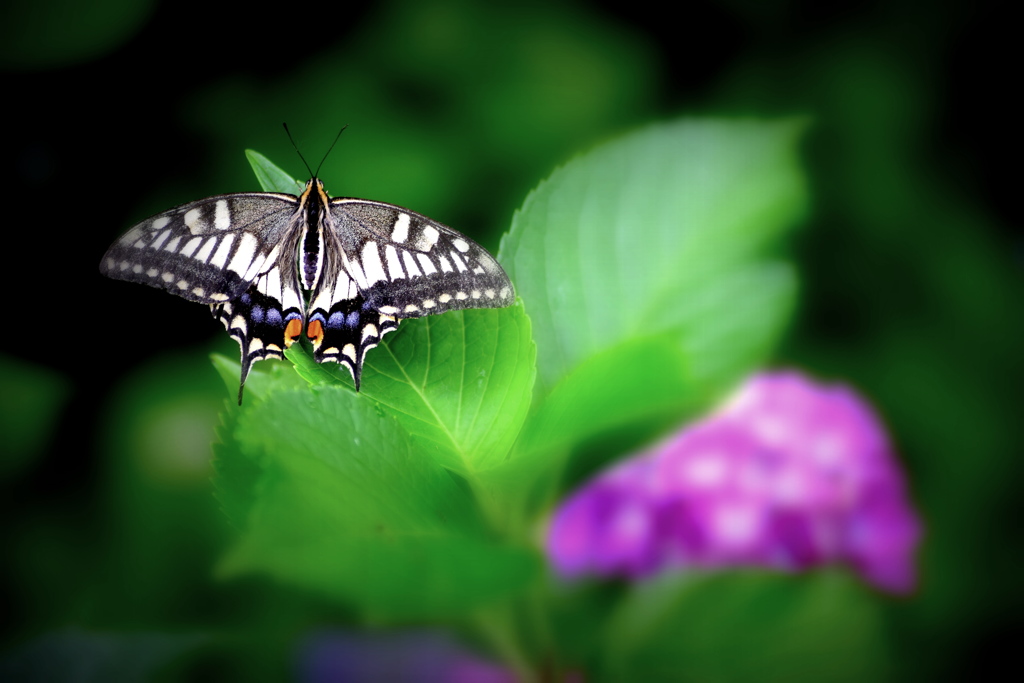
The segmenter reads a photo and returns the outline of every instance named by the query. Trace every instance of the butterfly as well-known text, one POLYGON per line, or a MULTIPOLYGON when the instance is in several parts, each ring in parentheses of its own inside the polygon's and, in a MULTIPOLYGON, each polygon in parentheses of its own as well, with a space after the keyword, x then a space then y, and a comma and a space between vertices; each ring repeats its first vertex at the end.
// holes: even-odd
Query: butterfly
POLYGON ((282 357, 285 349, 305 335, 311 341, 316 362, 336 362, 348 367, 358 392, 365 357, 401 320, 469 308, 509 307, 515 300, 514 286, 498 262, 472 239, 428 217, 385 202, 329 196, 314 173, 299 196, 265 191, 213 196, 173 208, 137 224, 109 247, 100 264, 101 273, 111 278, 149 285, 206 305, 241 347, 240 403, 249 370, 256 361, 282 357))

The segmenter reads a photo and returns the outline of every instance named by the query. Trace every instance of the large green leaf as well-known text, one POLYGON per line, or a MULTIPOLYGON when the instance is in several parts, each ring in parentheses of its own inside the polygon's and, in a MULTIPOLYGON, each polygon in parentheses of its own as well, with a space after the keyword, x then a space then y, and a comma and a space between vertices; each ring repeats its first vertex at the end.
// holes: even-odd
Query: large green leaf
POLYGON ((784 235, 805 210, 806 194, 795 151, 802 122, 688 120, 649 127, 600 147, 559 169, 533 191, 517 214, 499 252, 530 314, 538 350, 537 400, 514 454, 504 468, 525 495, 542 504, 552 485, 539 480, 558 476, 563 459, 584 440, 620 427, 679 423, 703 408, 768 358, 795 306, 796 279, 791 265, 779 259, 784 235))
MULTIPOLYGON (((532 192, 516 215, 510 233, 503 239, 500 255, 532 319, 538 350, 538 384, 543 395, 588 358, 630 339, 678 330, 684 352, 688 337, 723 338, 722 329, 738 335, 776 333, 790 306, 780 300, 792 295, 792 287, 774 287, 774 297, 760 297, 773 319, 766 325, 763 313, 744 325, 749 310, 743 300, 759 291, 744 269, 777 248, 776 242, 804 211, 806 195, 795 152, 802 121, 765 122, 716 120, 687 120, 648 128, 603 146, 556 171, 532 192), (749 284, 723 288, 722 278, 749 284)), ((714 376, 711 367, 737 365, 705 356, 685 358, 695 376, 714 376)), ((613 397, 619 386, 612 381, 605 392, 613 397)))
POLYGON ((241 539, 223 560, 222 571, 226 575, 257 571, 339 600, 375 619, 435 618, 465 612, 522 589, 540 565, 535 552, 494 539, 480 517, 473 495, 421 448, 392 415, 383 414, 378 405, 338 386, 316 386, 299 390, 286 388, 242 407, 234 437, 244 453, 258 463, 262 471, 241 539))
MULTIPOLYGON (((475 472, 495 467, 506 459, 526 417, 530 405, 536 350, 530 336, 530 324, 521 305, 503 309, 474 309, 406 321, 379 348, 368 353, 360 392, 395 416, 409 433, 420 438, 421 445, 430 447, 438 462, 470 479, 475 472)), ((287 356, 294 361, 300 374, 312 383, 329 382, 353 386, 348 371, 338 366, 316 366, 307 354, 291 350, 287 356)))

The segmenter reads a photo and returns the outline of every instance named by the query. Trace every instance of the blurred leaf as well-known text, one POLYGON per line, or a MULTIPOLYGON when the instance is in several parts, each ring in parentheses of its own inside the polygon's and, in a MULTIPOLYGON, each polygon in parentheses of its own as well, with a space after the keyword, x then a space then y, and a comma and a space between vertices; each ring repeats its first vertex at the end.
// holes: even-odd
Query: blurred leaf
POLYGON ((737 378, 768 356, 795 304, 795 277, 789 264, 773 263, 732 270, 693 288, 675 329, 657 334, 632 337, 588 357, 552 389, 528 423, 520 449, 533 454, 577 442, 606 430, 642 418, 671 414, 677 423, 684 416, 703 407, 727 378, 737 378), (612 385, 617 391, 614 402, 608 399, 607 390, 612 385))
POLYGON ((36 2, 11 2, 0 5, 0 65, 7 68, 35 69, 56 67, 96 57, 113 49, 127 40, 141 28, 151 15, 155 4, 152 0, 94 0, 85 3, 72 0, 40 0, 36 2))
POLYGON ((8 478, 20 472, 32 459, 41 454, 53 432, 70 389, 66 380, 54 371, 5 355, 0 355, 0 437, 3 443, 3 455, 0 459, 0 478, 8 478))
POLYGON ((270 401, 254 401, 242 408, 235 436, 242 450, 264 470, 244 535, 223 561, 222 571, 226 576, 255 570, 337 599, 376 619, 423 618, 457 614, 521 590, 540 566, 535 552, 494 541, 482 523, 471 493, 433 460, 391 415, 383 414, 380 407, 338 386, 315 386, 302 391, 285 388, 273 392, 270 401))
MULTIPOLYGON (((772 249, 805 210, 806 195, 794 148, 805 122, 792 120, 774 123, 716 120, 686 120, 651 127, 603 146, 561 168, 534 190, 514 217, 511 232, 503 239, 500 256, 530 312, 538 348, 538 384, 544 394, 586 359, 629 339, 676 331, 683 342, 698 329, 703 339, 725 337, 718 329, 746 335, 745 319, 732 312, 750 313, 743 300, 759 287, 755 275, 741 272, 772 249), (722 287, 722 277, 746 282, 747 286, 722 287)), ((777 332, 790 304, 766 299, 776 318, 768 325, 761 315, 753 320, 753 333, 777 332)), ((710 368, 691 365, 691 372, 709 382, 723 380, 710 368)), ((792 286, 775 285, 776 298, 792 294, 792 286)), ((612 401, 620 388, 612 382, 604 391, 612 401)), ((705 353, 702 364, 715 364, 705 353)))
POLYGON ((680 574, 665 575, 638 586, 606 628, 603 672, 599 680, 678 681, 682 676, 689 680, 722 681, 781 680, 792 681, 850 681, 881 680, 889 667, 881 633, 881 613, 862 587, 845 574, 826 572, 798 576, 733 572, 693 577, 680 574))
POLYGON ((522 494, 541 504, 566 455, 583 440, 642 420, 680 420, 700 409, 769 356, 795 306, 796 281, 791 266, 774 258, 784 234, 804 212, 807 199, 795 151, 803 121, 772 123, 718 120, 688 120, 651 127, 600 147, 562 167, 528 196, 499 252, 532 318, 538 349, 538 400, 506 469, 507 478, 516 480, 522 494))
POLYGON ((0 679, 7 681, 31 682, 72 681, 76 683, 141 683, 155 680, 157 676, 183 657, 209 640, 208 636, 193 634, 148 633, 100 633, 70 629, 45 634, 5 653, 0 662, 0 679))

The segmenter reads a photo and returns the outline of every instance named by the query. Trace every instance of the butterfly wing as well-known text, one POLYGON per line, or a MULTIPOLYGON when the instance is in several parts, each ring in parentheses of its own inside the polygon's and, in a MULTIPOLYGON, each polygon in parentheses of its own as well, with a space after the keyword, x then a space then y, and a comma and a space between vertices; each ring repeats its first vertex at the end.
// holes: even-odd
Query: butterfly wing
POLYGON ((391 204, 348 198, 335 198, 330 200, 325 243, 325 267, 313 292, 308 313, 308 335, 313 342, 317 362, 340 362, 350 369, 358 389, 365 352, 377 345, 384 334, 397 328, 400 319, 442 313, 453 310, 480 307, 505 307, 515 302, 514 286, 495 259, 471 239, 429 218, 391 204))
POLYGON ((302 217, 298 212, 298 199, 292 195, 271 193, 241 193, 213 197, 186 204, 147 219, 129 230, 108 249, 99 266, 102 273, 112 278, 141 283, 166 290, 190 300, 211 305, 212 312, 241 346, 241 388, 254 361, 281 356, 283 349, 301 333, 304 318, 295 265, 295 255, 302 217))
POLYGON ((167 290, 192 301, 213 304, 229 301, 241 295, 272 260, 271 256, 286 234, 297 208, 297 198, 290 195, 266 193, 245 193, 212 197, 180 206, 152 217, 134 226, 108 249, 100 264, 100 272, 111 278, 140 283, 167 290))

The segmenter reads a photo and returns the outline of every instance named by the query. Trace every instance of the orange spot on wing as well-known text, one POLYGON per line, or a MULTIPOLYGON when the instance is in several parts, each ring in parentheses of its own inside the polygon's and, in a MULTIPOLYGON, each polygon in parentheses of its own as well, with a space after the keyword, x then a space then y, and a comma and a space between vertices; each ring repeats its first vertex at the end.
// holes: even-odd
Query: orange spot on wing
POLYGON ((307 336, 313 343, 314 347, 319 347, 323 340, 323 328, 321 322, 318 320, 312 320, 307 327, 307 336))
POLYGON ((302 321, 296 317, 287 322, 284 334, 285 339, 284 340, 286 348, 298 340, 302 332, 301 327, 302 321))

